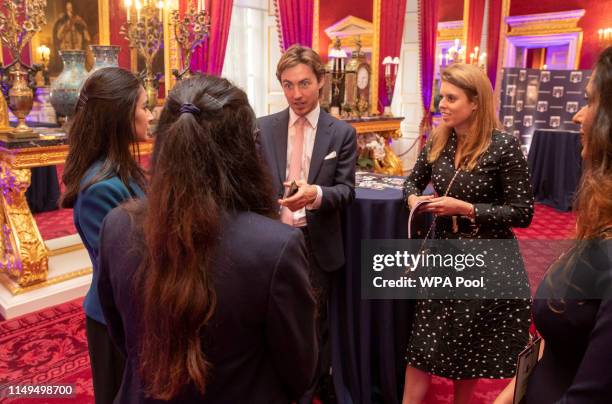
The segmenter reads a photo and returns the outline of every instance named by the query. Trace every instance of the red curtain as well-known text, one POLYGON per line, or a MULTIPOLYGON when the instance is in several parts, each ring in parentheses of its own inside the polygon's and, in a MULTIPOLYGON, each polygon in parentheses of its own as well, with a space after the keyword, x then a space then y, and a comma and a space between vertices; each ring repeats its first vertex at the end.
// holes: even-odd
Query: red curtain
MULTIPOLYGON (((379 44, 380 46, 380 62, 387 56, 396 57, 400 56, 406 6, 406 0, 382 0, 381 5, 380 34, 379 44)), ((379 110, 382 111, 389 102, 386 87, 384 69, 381 64, 379 68, 378 89, 379 110)))
MULTIPOLYGON (((118 59, 119 66, 128 70, 131 68, 130 63, 130 52, 129 43, 120 32, 121 27, 126 21, 126 10, 123 0, 110 0, 110 43, 121 47, 118 59)), ((159 50, 163 53, 163 48, 159 50)))
POLYGON ((503 26, 501 19, 502 13, 502 6, 503 0, 489 0, 487 44, 487 73, 493 87, 495 89, 497 74, 497 67, 499 58, 500 40, 500 31, 503 26))
MULTIPOLYGON (((210 14, 210 34, 208 40, 195 50, 192 56, 190 66, 194 72, 201 72, 213 75, 220 75, 222 71, 231 20, 233 0, 206 0, 206 9, 210 14)), ((187 8, 188 0, 180 0, 179 9, 182 14, 187 8)))
MULTIPOLYGON (((467 26, 467 34, 466 61, 470 62, 470 55, 476 46, 480 47, 481 38, 483 26, 483 20, 486 0, 469 0, 469 10, 467 26)), ((485 50, 480 49, 480 53, 485 50)))
POLYGON ((292 45, 298 44, 312 48, 312 39, 314 15, 314 0, 276 0, 275 5, 277 9, 277 24, 280 28, 281 38, 281 49, 283 52, 292 45))
POLYGON ((420 125, 421 145, 423 144, 424 137, 427 135, 431 127, 431 113, 430 109, 432 98, 434 75, 434 71, 436 60, 436 47, 438 16, 438 6, 439 0, 419 0, 419 30, 420 52, 421 93, 424 115, 420 125))

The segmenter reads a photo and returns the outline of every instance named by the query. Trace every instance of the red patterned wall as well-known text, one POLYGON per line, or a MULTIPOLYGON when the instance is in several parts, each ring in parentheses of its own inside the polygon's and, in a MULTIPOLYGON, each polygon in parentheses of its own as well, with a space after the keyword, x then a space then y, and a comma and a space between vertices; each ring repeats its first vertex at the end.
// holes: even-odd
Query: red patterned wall
POLYGON ((325 32, 325 29, 347 16, 350 15, 372 22, 373 0, 348 0, 329 2, 320 0, 319 35, 319 52, 325 61, 327 58, 328 48, 330 41, 325 32))
POLYGON ((612 26, 612 1, 608 0, 565 0, 561 1, 557 0, 511 0, 510 7, 510 16, 539 13, 564 11, 580 9, 585 9, 585 14, 580 21, 578 25, 583 29, 583 43, 580 61, 580 69, 591 69, 596 60, 599 52, 597 33, 599 28, 612 26))

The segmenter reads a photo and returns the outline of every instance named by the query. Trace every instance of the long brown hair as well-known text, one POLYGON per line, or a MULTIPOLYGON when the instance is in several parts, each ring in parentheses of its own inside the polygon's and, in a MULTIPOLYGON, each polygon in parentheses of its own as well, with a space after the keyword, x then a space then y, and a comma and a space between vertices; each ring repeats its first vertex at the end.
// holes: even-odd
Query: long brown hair
MULTIPOLYGON (((597 102, 595 117, 589 133, 584 134, 583 172, 574 206, 577 216, 575 237, 577 241, 565 255, 566 259, 560 259, 551 266, 547 281, 552 290, 554 285, 553 276, 558 275, 561 281, 579 292, 580 288, 572 283, 570 271, 578 261, 585 265, 591 265, 580 256, 589 245, 587 240, 612 237, 612 85, 612 47, 608 47, 600 55, 593 71, 591 102, 597 102)), ((556 300, 548 299, 549 309, 561 314, 565 309, 565 298, 556 300)))
MULTIPOLYGON (((445 69, 441 77, 442 81, 446 82, 458 87, 464 91, 470 101, 475 103, 477 107, 471 119, 466 142, 459 157, 459 161, 466 161, 464 169, 471 170, 476 166, 479 157, 488 149, 494 129, 499 129, 500 125, 495 112, 493 93, 490 81, 483 71, 475 66, 466 64, 455 63, 445 69)), ((431 146, 428 155, 428 162, 432 163, 438 159, 454 129, 442 124, 432 134, 431 146)))
POLYGON ((81 182, 88 169, 97 161, 102 161, 102 169, 84 187, 116 175, 129 188, 129 181, 134 180, 143 190, 145 186, 145 176, 134 157, 139 155, 135 132, 134 121, 137 100, 142 87, 136 76, 127 70, 115 67, 108 67, 97 70, 89 76, 82 87, 76 107, 76 111, 68 131, 69 150, 62 179, 66 189, 61 198, 60 205, 65 208, 72 208, 81 189, 81 182))
POLYGON ((144 381, 146 394, 157 399, 169 400, 179 394, 185 386, 191 385, 203 393, 206 387, 209 364, 202 349, 201 333, 215 312, 216 296, 212 278, 214 260, 225 217, 239 211, 250 211, 277 218, 270 179, 256 150, 255 141, 255 116, 245 93, 223 78, 197 75, 177 84, 169 94, 158 124, 153 157, 151 182, 144 211, 136 212, 144 231, 145 256, 138 270, 135 285, 142 304, 142 336, 139 348, 139 371, 144 381))
POLYGON ((603 230, 612 226, 612 47, 608 47, 600 55, 594 69, 592 82, 593 96, 597 103, 596 115, 590 133, 585 134, 584 169, 575 204, 577 215, 576 238, 580 240, 587 239, 600 238, 603 230))

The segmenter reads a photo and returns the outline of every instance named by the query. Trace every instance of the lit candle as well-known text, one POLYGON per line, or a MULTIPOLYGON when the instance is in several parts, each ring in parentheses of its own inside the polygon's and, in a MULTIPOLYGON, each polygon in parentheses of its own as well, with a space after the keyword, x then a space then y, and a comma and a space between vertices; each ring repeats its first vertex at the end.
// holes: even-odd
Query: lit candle
POLYGON ((124 3, 126 9, 127 21, 128 22, 130 22, 130 16, 131 12, 132 2, 131 0, 125 0, 124 3))
POLYGON ((136 0, 135 5, 137 17, 137 21, 141 20, 140 19, 140 16, 141 4, 139 0, 136 0))
POLYGON ((163 1, 159 1, 157 5, 157 6, 159 10, 159 20, 162 21, 163 17, 162 10, 163 12, 164 5, 163 1))
POLYGON ((486 52, 483 52, 480 56, 479 61, 481 66, 485 66, 486 64, 486 56, 487 56, 486 52))
POLYGON ((474 49, 474 53, 475 57, 478 57, 479 49, 479 48, 477 45, 474 49))

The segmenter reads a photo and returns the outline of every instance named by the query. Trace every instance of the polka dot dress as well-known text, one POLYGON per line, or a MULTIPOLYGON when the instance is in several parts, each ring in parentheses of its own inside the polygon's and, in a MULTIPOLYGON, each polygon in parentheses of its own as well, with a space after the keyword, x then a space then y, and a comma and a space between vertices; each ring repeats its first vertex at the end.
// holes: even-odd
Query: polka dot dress
MULTIPOLYGON (((529 299, 498 299, 462 300, 421 300, 416 303, 414 320, 406 357, 408 365, 435 375, 453 379, 492 378, 505 378, 514 376, 517 355, 527 345, 531 314, 529 299)), ((460 171, 447 195, 474 204, 477 232, 455 233, 449 227, 436 228, 436 237, 444 239, 515 239, 511 227, 527 227, 533 215, 533 197, 530 184, 527 163, 521 151, 519 141, 513 136, 495 130, 492 136, 491 144, 472 171, 460 171)), ((424 148, 404 186, 404 195, 420 194, 430 181, 438 195, 444 195, 455 173, 454 162, 456 147, 456 136, 452 134, 439 158, 431 164, 427 163, 428 146, 424 148)), ((516 276, 506 275, 509 267, 519 272, 520 282, 528 282, 517 244, 512 250, 489 250, 485 255, 497 258, 487 264, 492 276, 505 282, 516 282, 516 276)))

